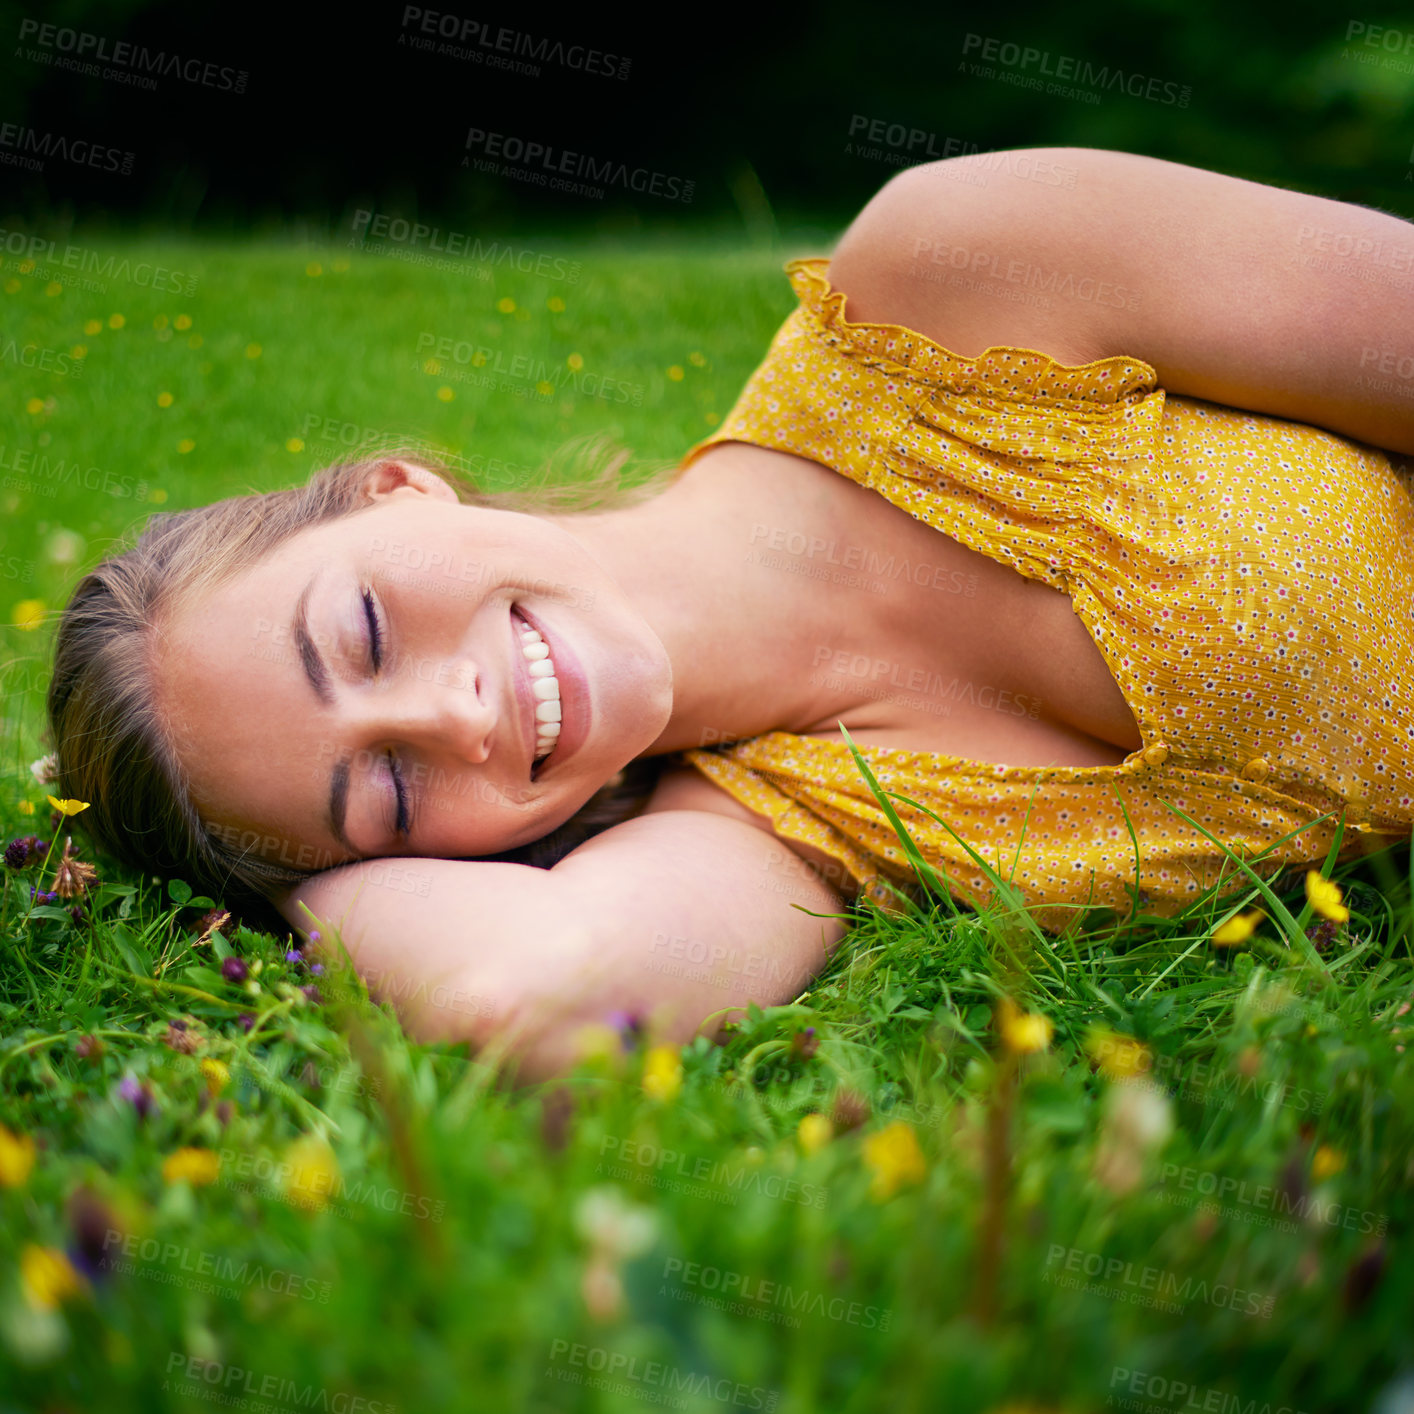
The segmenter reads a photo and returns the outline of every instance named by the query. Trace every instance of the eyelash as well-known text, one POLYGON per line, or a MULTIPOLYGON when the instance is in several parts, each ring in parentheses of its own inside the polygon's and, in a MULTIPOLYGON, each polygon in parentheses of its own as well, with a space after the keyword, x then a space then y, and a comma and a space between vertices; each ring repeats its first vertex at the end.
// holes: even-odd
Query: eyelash
MULTIPOLYGON (((381 671, 384 651, 384 634, 375 600, 370 588, 363 588, 362 596, 369 633, 370 656, 374 673, 381 671)), ((391 748, 387 753, 392 783, 396 794, 396 819, 395 832, 403 838, 407 839, 410 829, 410 817, 408 793, 402 777, 401 765, 391 748)))

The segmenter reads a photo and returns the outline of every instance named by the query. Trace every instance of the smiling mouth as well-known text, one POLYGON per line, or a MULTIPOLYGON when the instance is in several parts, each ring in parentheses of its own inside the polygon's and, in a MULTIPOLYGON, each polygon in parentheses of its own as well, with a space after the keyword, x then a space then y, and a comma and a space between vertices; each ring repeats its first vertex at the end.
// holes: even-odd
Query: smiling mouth
POLYGON ((512 610, 521 651, 530 678, 536 734, 531 779, 535 780, 556 747, 562 726, 561 689, 549 648, 543 637, 513 606, 512 610))

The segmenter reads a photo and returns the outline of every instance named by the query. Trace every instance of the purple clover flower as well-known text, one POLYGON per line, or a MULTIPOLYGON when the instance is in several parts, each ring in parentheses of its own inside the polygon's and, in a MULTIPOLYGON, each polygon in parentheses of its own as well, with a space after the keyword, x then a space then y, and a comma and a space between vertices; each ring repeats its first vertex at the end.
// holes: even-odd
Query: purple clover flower
POLYGON ((224 979, 233 983, 241 983, 247 980, 250 971, 244 960, 236 956, 229 956, 221 962, 221 973, 224 979))

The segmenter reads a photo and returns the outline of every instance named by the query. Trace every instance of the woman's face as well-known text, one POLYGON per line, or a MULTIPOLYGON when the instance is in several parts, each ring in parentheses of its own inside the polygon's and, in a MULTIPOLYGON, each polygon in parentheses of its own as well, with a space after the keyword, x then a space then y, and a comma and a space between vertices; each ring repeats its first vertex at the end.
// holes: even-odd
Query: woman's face
POLYGON ((562 524, 536 516, 463 506, 446 483, 422 467, 390 461, 371 474, 371 507, 302 531, 255 566, 170 613, 157 630, 156 691, 204 821, 239 847, 296 867, 315 870, 360 857, 402 855, 454 858, 493 854, 536 839, 568 820, 600 786, 662 734, 672 703, 672 670, 663 644, 601 564, 562 524), (551 754, 535 761, 551 738, 536 724, 560 717, 551 754), (528 646, 522 613, 548 651, 528 646))

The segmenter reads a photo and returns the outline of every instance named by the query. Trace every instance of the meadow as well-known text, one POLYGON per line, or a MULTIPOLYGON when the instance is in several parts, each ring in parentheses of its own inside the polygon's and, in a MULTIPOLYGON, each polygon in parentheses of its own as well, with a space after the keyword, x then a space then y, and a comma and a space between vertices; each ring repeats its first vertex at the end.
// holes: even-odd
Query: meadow
POLYGON ((370 442, 428 446, 495 486, 514 484, 580 438, 610 436, 646 469, 672 462, 719 423, 793 302, 782 259, 824 249, 805 234, 791 251, 525 238, 436 254, 408 239, 204 244, 82 233, 5 255, 0 270, 0 660, 4 689, 0 814, 7 851, 0 916, 0 1411, 327 1410, 350 1414, 589 1410, 945 1411, 949 1414, 1414 1409, 1414 1269, 1405 1266, 1414 1211, 1414 976, 1410 849, 1324 869, 1336 891, 1234 860, 1229 897, 1203 897, 1178 919, 1093 920, 1063 939, 1043 934, 1005 897, 985 915, 955 907, 936 885, 901 914, 858 905, 851 933, 813 986, 789 1005, 751 1010, 719 1045, 649 1046, 628 1021, 593 1038, 572 1077, 513 1089, 464 1047, 413 1046, 346 968, 313 964, 289 937, 221 923, 220 900, 101 859, 86 892, 49 900, 62 837, 93 858, 35 778, 51 623, 80 574, 147 514, 290 483, 370 442))

